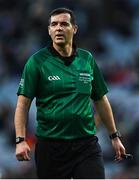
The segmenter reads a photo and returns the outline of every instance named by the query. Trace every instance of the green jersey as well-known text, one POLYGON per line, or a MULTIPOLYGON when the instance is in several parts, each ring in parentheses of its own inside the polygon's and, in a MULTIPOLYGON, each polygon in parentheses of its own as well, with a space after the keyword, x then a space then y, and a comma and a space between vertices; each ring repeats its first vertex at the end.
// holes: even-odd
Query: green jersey
POLYGON ((78 48, 75 56, 73 62, 67 65, 65 63, 62 59, 51 52, 49 48, 45 47, 34 54, 30 57, 25 66, 22 76, 17 94, 19 95, 23 95, 32 99, 36 96, 37 118, 37 124, 36 135, 40 137, 44 137, 62 139, 71 139, 80 138, 92 135, 96 133, 94 118, 94 114, 92 106, 91 99, 95 101, 99 100, 100 98, 108 92, 106 85, 98 67, 90 52, 78 48))

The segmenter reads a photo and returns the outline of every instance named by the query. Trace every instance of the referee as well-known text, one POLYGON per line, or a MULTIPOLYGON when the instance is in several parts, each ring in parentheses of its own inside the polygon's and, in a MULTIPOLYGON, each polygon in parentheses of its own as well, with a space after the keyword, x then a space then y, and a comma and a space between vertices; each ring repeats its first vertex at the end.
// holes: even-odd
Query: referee
POLYGON ((73 38, 76 33, 78 28, 75 21, 75 16, 71 10, 64 8, 59 8, 54 10, 50 13, 48 31, 52 41, 50 45, 38 51, 29 58, 24 68, 17 94, 18 98, 15 114, 16 148, 16 158, 20 161, 30 160, 30 148, 26 140, 26 128, 29 111, 33 98, 36 98, 37 116, 37 126, 36 133, 37 141, 35 147, 35 155, 36 169, 38 178, 51 179, 65 179, 69 178, 82 179, 104 179, 105 177, 102 152, 96 135, 96 129, 94 119, 94 114, 92 108, 91 100, 92 100, 104 124, 108 131, 118 161, 122 160, 122 154, 125 154, 125 149, 119 138, 120 135, 116 128, 110 104, 107 98, 106 94, 108 90, 98 66, 92 55, 89 51, 79 48, 73 43, 73 38))

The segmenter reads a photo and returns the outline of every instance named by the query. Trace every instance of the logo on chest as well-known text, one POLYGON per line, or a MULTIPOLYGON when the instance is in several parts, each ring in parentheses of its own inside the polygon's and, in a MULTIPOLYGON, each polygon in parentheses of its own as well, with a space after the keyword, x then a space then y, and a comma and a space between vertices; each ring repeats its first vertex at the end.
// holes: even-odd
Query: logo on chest
POLYGON ((81 81, 86 84, 87 83, 91 82, 92 78, 90 74, 88 73, 80 73, 79 75, 79 79, 80 83, 81 81))
POLYGON ((61 80, 59 76, 49 76, 48 79, 50 81, 61 80))

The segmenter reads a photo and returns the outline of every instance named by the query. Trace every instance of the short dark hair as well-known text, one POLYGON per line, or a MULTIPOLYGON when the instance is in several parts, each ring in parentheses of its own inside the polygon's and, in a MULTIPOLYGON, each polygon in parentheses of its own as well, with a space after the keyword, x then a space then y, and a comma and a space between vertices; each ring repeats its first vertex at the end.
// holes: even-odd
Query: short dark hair
POLYGON ((58 15, 59 14, 66 13, 70 14, 70 18, 71 16, 70 21, 74 26, 76 23, 76 21, 75 16, 72 10, 71 10, 67 8, 56 8, 58 9, 54 9, 54 10, 50 12, 49 17, 49 25, 50 23, 51 16, 58 15))

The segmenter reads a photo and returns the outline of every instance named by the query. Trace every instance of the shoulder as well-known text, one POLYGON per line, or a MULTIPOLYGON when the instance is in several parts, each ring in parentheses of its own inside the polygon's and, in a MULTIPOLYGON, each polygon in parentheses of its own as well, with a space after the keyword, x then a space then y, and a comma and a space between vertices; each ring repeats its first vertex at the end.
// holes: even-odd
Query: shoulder
POLYGON ((81 59, 85 59, 86 60, 90 63, 92 64, 90 65, 93 65, 95 60, 91 52, 87 50, 80 48, 77 49, 78 55, 81 59))
POLYGON ((47 47, 45 47, 41 49, 36 52, 30 56, 27 62, 28 63, 39 64, 37 65, 42 64, 43 60, 44 62, 49 56, 50 58, 50 52, 49 52, 47 47))
POLYGON ((87 58, 93 58, 93 56, 91 52, 87 50, 81 48, 77 48, 77 51, 80 57, 87 58))

